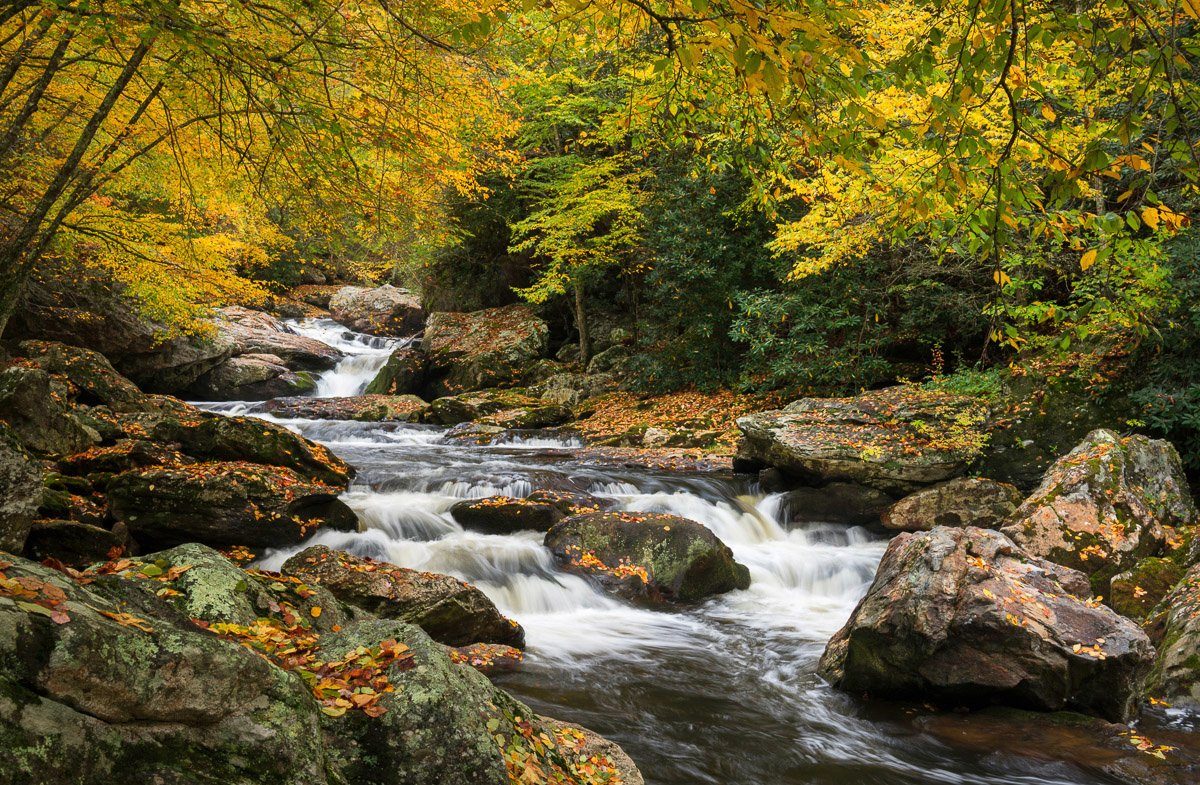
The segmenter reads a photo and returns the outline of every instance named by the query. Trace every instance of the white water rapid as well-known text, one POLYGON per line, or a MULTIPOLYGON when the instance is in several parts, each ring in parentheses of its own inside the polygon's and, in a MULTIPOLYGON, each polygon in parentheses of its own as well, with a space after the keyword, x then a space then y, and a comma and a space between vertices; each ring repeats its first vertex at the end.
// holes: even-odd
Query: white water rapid
POLYGON ((393 350, 412 341, 409 339, 397 339, 373 336, 352 331, 340 324, 329 319, 306 319, 288 322, 289 326, 299 334, 321 341, 339 350, 345 355, 334 368, 319 376, 314 396, 323 398, 352 396, 361 394, 386 361, 393 350))

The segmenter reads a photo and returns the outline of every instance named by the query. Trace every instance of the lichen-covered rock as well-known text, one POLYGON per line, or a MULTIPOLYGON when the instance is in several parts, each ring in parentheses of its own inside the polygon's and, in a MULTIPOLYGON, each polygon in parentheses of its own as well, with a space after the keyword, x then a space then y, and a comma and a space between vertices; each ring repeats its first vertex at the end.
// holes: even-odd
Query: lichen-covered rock
POLYGON ((0 371, 0 421, 7 424, 10 434, 24 449, 38 454, 63 455, 79 452, 100 441, 99 434, 79 420, 70 407, 67 398, 68 390, 39 368, 22 365, 14 365, 0 371))
POLYGON ((612 373, 591 374, 564 372, 553 375, 529 386, 529 392, 545 401, 569 407, 575 407, 587 399, 617 389, 620 381, 612 373))
POLYGON ((793 489, 784 493, 780 500, 781 509, 786 520, 794 524, 835 522, 856 525, 865 525, 879 521, 882 512, 895 501, 892 496, 877 489, 852 483, 834 482, 818 488, 806 487, 793 489))
POLYGON ((146 547, 168 547, 189 541, 218 546, 280 547, 299 543, 321 527, 355 531, 358 525, 356 516, 338 497, 340 489, 306 479, 288 468, 233 461, 134 469, 115 476, 108 484, 108 501, 113 514, 126 525, 136 541, 146 547))
POLYGON ((1050 710, 1070 707, 1124 723, 1134 714, 1142 681, 1152 662, 1153 647, 1138 626, 1091 599, 1085 575, 1024 553, 1000 532, 970 527, 938 527, 928 532, 900 534, 891 541, 870 588, 844 627, 831 640, 820 662, 820 672, 841 689, 884 696, 942 700, 956 705, 997 703, 1050 710))
POLYGON ((1014 513, 1003 531, 1027 552, 1089 574, 1097 593, 1106 594, 1110 577, 1130 568, 1144 557, 1159 555, 1166 541, 1164 526, 1187 527, 1198 519, 1178 454, 1169 443, 1137 435, 1122 437, 1112 431, 1098 430, 1049 468, 1041 483, 1014 513))
POLYGON ((631 758, 615 743, 580 725, 561 721, 542 715, 537 715, 540 722, 559 734, 566 733, 577 742, 576 754, 584 759, 596 755, 611 762, 613 767, 620 776, 622 785, 644 785, 643 776, 631 758))
POLYGON ((471 422, 463 422, 448 429, 442 436, 443 440, 449 443, 463 443, 481 445, 487 445, 494 444, 508 433, 507 429, 500 426, 471 422))
POLYGON ((418 422, 423 419, 430 405, 416 395, 391 395, 363 394, 365 395, 330 398, 295 397, 279 398, 266 402, 265 410, 280 417, 303 419, 338 420, 350 420, 366 422, 418 422))
POLYGON ((961 474, 986 443, 986 409, 971 398, 901 385, 848 398, 809 398, 797 400, 778 410, 755 413, 738 419, 737 424, 742 433, 736 458, 741 466, 773 466, 807 484, 820 485, 837 481, 852 482, 899 495, 961 474))
POLYGON ((238 400, 265 400, 276 397, 303 394, 316 390, 316 378, 306 371, 295 372, 285 365, 282 358, 269 354, 244 354, 230 358, 201 376, 188 390, 188 395, 197 399, 215 401, 238 400))
POLYGON ((502 644, 478 643, 459 647, 446 647, 446 652, 452 662, 461 665, 466 665, 487 676, 514 671, 519 668, 524 659, 524 654, 520 649, 502 644))
POLYGON ((513 386, 520 377, 525 367, 545 354, 549 332, 548 326, 523 304, 466 313, 440 312, 430 314, 422 345, 429 358, 433 392, 444 396, 483 388, 513 386))
POLYGON ((1112 577, 1107 601, 1112 608, 1122 615, 1135 620, 1143 619, 1149 615, 1184 577, 1186 569, 1173 559, 1160 557, 1148 557, 1141 560, 1130 569, 1112 577))
POLYGON ((567 517, 599 511, 612 505, 603 500, 586 494, 549 490, 538 490, 522 498, 499 496, 464 500, 455 504, 450 511, 455 520, 465 528, 496 534, 508 534, 518 531, 533 531, 546 532, 557 522, 567 517))
POLYGON ((30 457, 20 446, 4 424, 0 423, 0 551, 20 553, 42 500, 43 492, 43 472, 41 466, 30 457))
POLYGON ((1004 523, 1025 497, 1015 486, 982 478, 959 478, 919 490, 888 507, 881 516, 881 522, 886 528, 901 531, 926 531, 936 526, 973 526, 981 528, 997 528, 1004 523))
POLYGON ((1195 565, 1159 605, 1155 612, 1162 619, 1150 621, 1161 627, 1162 631, 1156 660, 1146 684, 1146 691, 1149 696, 1162 699, 1172 705, 1195 707, 1200 706, 1200 565, 1195 565))
POLYGON ((697 602, 711 595, 747 588, 750 582, 749 569, 734 560, 732 551, 702 524, 677 516, 653 513, 595 512, 568 518, 554 525, 543 540, 557 562, 565 568, 593 578, 606 587, 632 599, 652 602, 673 601, 686 603, 697 602))
POLYGON ((451 425, 471 421, 507 429, 531 429, 551 427, 563 424, 571 418, 571 412, 566 407, 529 396, 518 390, 480 390, 436 399, 431 403, 427 419, 442 425, 451 425))
POLYGON ((411 346, 401 346, 393 351, 385 363, 363 391, 368 394, 399 395, 418 393, 422 391, 428 371, 428 358, 423 351, 411 346))
POLYGON ((489 599, 475 587, 450 576, 416 571, 332 550, 324 546, 313 546, 291 557, 283 566, 283 573, 326 588, 341 601, 381 617, 401 620, 418 626, 438 642, 451 646, 461 646, 479 642, 504 644, 519 647, 524 646, 524 631, 516 622, 503 616, 489 599))
POLYGON ((355 331, 383 336, 402 337, 410 336, 420 332, 425 321, 425 314, 419 298, 409 290, 385 285, 375 288, 368 288, 350 286, 341 288, 330 298, 328 307, 334 319, 355 331))

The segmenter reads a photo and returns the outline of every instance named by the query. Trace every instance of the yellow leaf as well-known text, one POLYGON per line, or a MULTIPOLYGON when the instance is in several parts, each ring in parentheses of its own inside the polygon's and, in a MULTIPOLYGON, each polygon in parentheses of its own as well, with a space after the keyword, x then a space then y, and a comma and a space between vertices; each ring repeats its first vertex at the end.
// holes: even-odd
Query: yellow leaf
POLYGON ((1144 209, 1141 215, 1143 222, 1153 230, 1156 230, 1158 226, 1160 214, 1158 209, 1151 207, 1144 209))
POLYGON ((319 618, 322 612, 322 608, 319 606, 314 606, 310 609, 310 613, 313 618, 319 618))
POLYGON ((995 270, 993 278, 996 283, 1002 287, 1011 283, 1011 278, 1006 273, 1001 270, 995 270))
POLYGON ((1090 249, 1083 254, 1080 260, 1081 269, 1085 271, 1091 267, 1095 262, 1097 258, 1097 249, 1090 249))
POLYGON ((1053 122, 1057 116, 1052 107, 1044 103, 1041 106, 1041 115, 1048 121, 1053 122))
POLYGON ((1183 0, 1183 8, 1186 14, 1193 18, 1200 19, 1200 0, 1183 0))

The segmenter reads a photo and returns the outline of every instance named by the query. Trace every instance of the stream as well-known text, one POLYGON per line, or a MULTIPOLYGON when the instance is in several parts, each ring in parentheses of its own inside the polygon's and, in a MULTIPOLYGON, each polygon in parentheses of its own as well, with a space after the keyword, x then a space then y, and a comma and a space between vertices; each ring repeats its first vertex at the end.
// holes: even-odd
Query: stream
MULTIPOLYGON (((499 685, 543 714, 581 723, 622 745, 653 785, 771 785, 855 783, 1060 783, 1064 785, 1116 782, 1079 766, 1039 756, 955 748, 920 730, 902 707, 866 703, 828 688, 814 671, 828 637, 844 623, 871 580, 887 541, 866 529, 830 523, 788 527, 780 496, 760 493, 750 479, 726 474, 674 474, 591 463, 573 442, 521 437, 490 448, 442 442, 442 428, 406 424, 282 419, 260 412, 261 402, 198 404, 215 412, 263 416, 322 443, 359 469, 357 479, 344 498, 366 526, 362 533, 323 531, 309 541, 412 568, 448 573, 475 584, 527 631, 527 658, 520 670, 496 678, 499 685), (449 507, 460 499, 501 494, 523 496, 539 488, 583 491, 613 499, 623 510, 673 513, 710 527, 751 571, 752 585, 692 608, 660 611, 637 608, 603 593, 582 578, 557 571, 538 534, 488 535, 464 530, 449 517, 449 507)), ((354 395, 362 390, 398 342, 356 334, 328 320, 307 320, 292 328, 343 350, 348 356, 320 378, 318 396, 354 395)), ((259 566, 276 570, 296 548, 269 552, 259 566)))

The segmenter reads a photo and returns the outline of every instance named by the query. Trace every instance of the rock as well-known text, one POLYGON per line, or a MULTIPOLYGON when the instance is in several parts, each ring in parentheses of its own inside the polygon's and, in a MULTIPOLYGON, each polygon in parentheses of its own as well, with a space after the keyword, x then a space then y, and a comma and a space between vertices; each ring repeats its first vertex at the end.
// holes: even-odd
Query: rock
POLYGON ((496 534, 508 534, 518 531, 533 531, 546 532, 556 523, 566 517, 599 511, 610 505, 598 498, 583 494, 549 490, 538 490, 523 498, 500 496, 464 500, 453 505, 450 511, 455 520, 465 528, 496 534))
POLYGON ((329 308, 335 320, 358 332, 394 337, 407 337, 420 332, 425 322, 425 313, 417 296, 408 290, 386 285, 375 288, 369 288, 350 286, 339 289, 329 300, 329 308))
POLYGON ((129 545, 128 531, 124 525, 118 524, 113 530, 97 525, 69 520, 37 520, 31 527, 25 547, 25 553, 38 561, 53 559, 67 566, 80 568, 106 560, 125 551, 129 545))
POLYGON ((187 391, 189 397, 214 401, 239 400, 265 400, 277 397, 299 395, 314 391, 317 383, 315 377, 306 371, 292 372, 278 356, 265 354, 246 354, 230 358, 201 376, 187 391))
POLYGON ((651 513, 596 512, 564 519, 549 530, 544 541, 557 562, 568 570, 586 575, 629 598, 653 602, 672 601, 686 603, 697 602, 711 595, 749 587, 749 569, 735 561, 731 550, 703 525, 677 516, 651 513))
POLYGON ((983 426, 987 411, 971 398, 904 386, 899 386, 847 398, 810 398, 794 401, 781 410, 761 412, 737 419, 742 436, 737 455, 739 466, 774 466, 807 484, 820 485, 835 481, 853 482, 898 495, 961 475, 988 439, 983 426))
POLYGON ((1003 531, 1029 553, 1089 574, 1096 592, 1107 595, 1109 578, 1134 566, 1139 559, 1160 554, 1167 538, 1163 526, 1183 527, 1195 523, 1197 516, 1178 454, 1169 443, 1140 436, 1122 437, 1108 430, 1097 430, 1049 469, 1040 484, 1013 515, 1003 531))
POLYGON ((39 368, 14 364, 0 372, 0 420, 8 425, 10 435, 25 449, 36 454, 63 455, 79 452, 100 441, 99 434, 80 420, 66 402, 67 390, 47 373, 39 368))
POLYGON ((613 767, 620 776, 622 785, 644 785, 643 776, 631 758, 617 745, 583 726, 554 719, 541 715, 537 715, 542 724, 552 729, 556 735, 565 736, 575 745, 575 754, 582 759, 586 759, 594 755, 612 762, 613 767))
POLYGON ((449 646, 460 646, 476 643, 495 643, 524 647, 524 631, 516 622, 504 617, 490 600, 477 588, 449 576, 406 569, 391 564, 353 556, 318 545, 292 556, 283 566, 282 573, 324 586, 340 600, 377 616, 404 621, 419 626, 434 639, 449 646))
POLYGON ((524 653, 515 647, 499 644, 479 643, 460 647, 447 647, 447 655, 454 664, 466 665, 487 676, 497 673, 511 672, 517 669, 524 660, 524 653))
POLYGON ((610 373, 621 377, 627 370, 632 354, 630 349, 622 345, 615 345, 598 352, 589 360, 586 371, 590 374, 603 374, 610 373))
POLYGON ((829 642, 818 670, 838 688, 883 696, 941 700, 955 705, 997 703, 1048 710, 1073 708, 1124 723, 1134 715, 1142 681, 1151 663, 1154 652, 1145 634, 1133 623, 1092 600, 1083 574, 1024 553, 1000 532, 969 527, 937 527, 928 532, 900 534, 891 541, 872 584, 847 623, 829 642))
POLYGON ((589 398, 618 389, 618 380, 611 374, 559 373, 536 384, 529 388, 529 392, 545 401, 573 408, 589 398))
POLYGON ((331 299, 342 287, 335 285, 309 284, 303 284, 294 288, 291 292, 295 298, 313 307, 328 311, 331 299))
POLYGON ((454 442, 481 445, 490 445, 503 438, 508 432, 505 428, 493 425, 488 425, 472 422, 464 422, 449 428, 443 435, 443 440, 450 443, 454 442))
POLYGON ((122 439, 109 446, 95 447, 83 452, 59 460, 56 465, 62 474, 70 476, 105 476, 123 472, 139 467, 170 465, 185 465, 196 461, 168 446, 143 439, 122 439))
POLYGON ((1145 618, 1171 591, 1183 579, 1186 569, 1170 558, 1149 557, 1141 560, 1131 569, 1113 576, 1110 582, 1108 604, 1121 615, 1137 620, 1145 618))
POLYGON ((1183 578, 1156 608, 1155 615, 1162 617, 1147 624, 1160 626, 1158 651, 1154 666, 1146 683, 1146 694, 1165 701, 1172 706, 1200 708, 1200 564, 1190 568, 1183 578))
POLYGON ((213 320, 219 330, 234 343, 234 355, 270 355, 281 359, 289 370, 321 371, 333 368, 342 357, 342 352, 318 340, 297 334, 273 316, 267 313, 237 306, 231 306, 218 310, 213 320))
POLYGON ((350 531, 358 529, 357 517, 338 497, 339 489, 308 480, 290 469, 238 461, 199 463, 181 467, 153 467, 131 470, 115 476, 108 484, 108 499, 113 514, 126 525, 139 544, 148 547, 170 547, 187 541, 219 546, 280 547, 299 543, 321 527, 350 531))
POLYGON ((430 421, 447 426, 470 421, 507 429, 535 429, 560 425, 569 420, 572 414, 568 408, 525 395, 522 390, 483 390, 435 399, 432 403, 427 417, 430 421))
POLYGON ((145 411, 158 408, 156 397, 145 394, 134 384, 115 370, 106 357, 91 350, 58 343, 42 341, 24 341, 18 346, 20 354, 48 373, 64 377, 74 389, 71 396, 78 403, 89 406, 103 405, 117 412, 145 411))
POLYGON ((332 398, 320 398, 302 397, 279 398, 266 402, 265 410, 281 417, 302 419, 351 420, 367 422, 420 422, 429 410, 429 404, 415 395, 387 395, 367 394, 366 395, 332 398))
POLYGON ((428 370, 428 359, 424 352, 411 346, 402 346, 394 350, 380 370, 365 389, 364 393, 371 394, 401 395, 422 392, 428 370))
POLYGON ((26 538, 42 500, 43 490, 43 470, 19 445, 6 426, 0 423, 0 551, 19 553, 26 542, 26 538))
POLYGON ((834 482, 819 488, 798 488, 785 492, 781 500, 781 506, 786 520, 793 524, 820 523, 834 522, 855 525, 865 525, 877 522, 885 509, 893 503, 893 497, 877 489, 851 483, 834 482))
POLYGON ((936 526, 973 526, 981 528, 999 528, 1023 500, 1025 496, 1014 486, 982 478, 960 478, 919 490, 888 507, 881 516, 882 526, 895 531, 927 531, 936 526))
POLYGON ((444 395, 493 387, 512 386, 520 377, 525 367, 546 353, 549 326, 522 304, 467 313, 439 312, 430 315, 422 344, 430 360, 433 392, 444 395))

